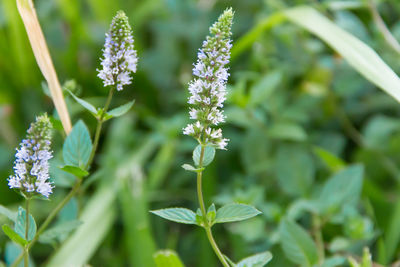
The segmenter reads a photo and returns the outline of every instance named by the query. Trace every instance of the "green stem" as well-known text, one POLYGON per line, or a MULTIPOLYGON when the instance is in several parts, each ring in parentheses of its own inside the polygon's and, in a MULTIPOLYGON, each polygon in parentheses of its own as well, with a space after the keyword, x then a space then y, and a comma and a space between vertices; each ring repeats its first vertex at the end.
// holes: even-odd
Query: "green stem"
MULTIPOLYGON (((65 206, 76 193, 79 189, 82 181, 82 179, 79 179, 72 189, 68 194, 56 207, 48 216, 42 224, 40 228, 38 230, 35 236, 29 244, 24 248, 27 253, 38 240, 40 235, 44 232, 47 227, 52 221, 56 216, 61 209, 65 206)), ((19 264, 23 257, 25 253, 21 253, 11 266, 11 267, 15 267, 19 264)))
MULTIPOLYGON (((39 237, 56 216, 58 213, 70 200, 79 190, 82 183, 82 179, 78 179, 78 180, 74 186, 68 194, 56 207, 48 216, 38 230, 35 236, 31 242, 27 245, 25 249, 26 253, 25 252, 21 253, 11 266, 12 267, 16 267, 20 262, 24 256, 34 244, 38 241, 39 237)), ((115 88, 116 87, 112 87, 109 92, 109 94, 104 107, 103 112, 98 120, 98 124, 97 124, 93 147, 88 163, 86 167, 88 169, 92 163, 95 153, 97 149, 102 125, 103 124, 105 115, 110 105, 111 101, 115 88)), ((27 210, 27 223, 28 221, 28 209, 27 210)), ((28 203, 26 207, 28 208, 28 203)))
POLYGON ((313 232, 315 239, 316 244, 318 252, 318 257, 320 265, 324 262, 325 255, 324 248, 324 244, 321 227, 321 219, 317 216, 319 215, 313 215, 312 220, 313 228, 313 232))
POLYGON ((111 87, 109 94, 107 98, 106 103, 103 109, 103 111, 101 115, 97 120, 96 132, 95 133, 93 147, 90 155, 89 160, 86 166, 87 170, 90 167, 94 159, 95 154, 98 146, 100 136, 103 122, 104 122, 104 118, 107 111, 110 105, 115 88, 116 87, 111 87))
MULTIPOLYGON (((25 240, 27 240, 28 242, 29 237, 28 232, 29 234, 29 218, 30 202, 30 198, 29 196, 26 200, 26 207, 25 214, 26 212, 25 229, 25 240)), ((24 254, 24 267, 29 267, 29 249, 28 245, 26 247, 25 245, 23 256, 24 254)))
MULTIPOLYGON (((229 265, 223 255, 215 241, 215 240, 212 233, 211 227, 208 222, 206 215, 206 211, 204 201, 202 190, 202 171, 197 172, 197 187, 198 199, 200 207, 202 214, 204 226, 208 239, 214 251, 224 267, 229 267, 229 265)), ((204 152, 205 148, 202 146, 199 163, 199 167, 201 170, 203 164, 204 152)))

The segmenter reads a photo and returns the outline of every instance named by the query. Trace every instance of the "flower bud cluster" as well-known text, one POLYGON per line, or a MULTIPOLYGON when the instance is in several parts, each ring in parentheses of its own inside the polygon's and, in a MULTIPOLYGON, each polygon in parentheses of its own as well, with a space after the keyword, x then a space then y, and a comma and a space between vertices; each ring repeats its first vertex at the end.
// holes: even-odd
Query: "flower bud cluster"
POLYGON ((15 156, 16 158, 14 165, 14 174, 8 178, 8 184, 10 188, 19 189, 27 198, 36 194, 40 194, 48 198, 52 192, 53 186, 49 179, 49 161, 52 157, 52 152, 50 151, 51 137, 51 128, 52 126, 49 119, 45 113, 44 115, 37 117, 35 122, 31 124, 30 128, 28 129, 26 139, 22 140, 15 156))
POLYGON ((109 32, 106 35, 105 43, 103 51, 103 57, 101 60, 102 69, 98 70, 98 77, 102 79, 105 86, 116 86, 118 91, 122 90, 124 85, 130 84, 132 79, 131 74, 136 72, 138 59, 136 50, 134 50, 134 40, 132 34, 132 30, 127 17, 123 11, 118 11, 117 15, 113 19, 111 23, 109 32))
POLYGON ((229 140, 222 137, 222 130, 219 128, 211 128, 225 121, 225 116, 223 113, 223 104, 226 99, 226 85, 229 74, 226 66, 229 62, 230 56, 230 50, 232 46, 230 38, 233 14, 232 9, 227 9, 210 28, 211 36, 207 37, 198 53, 198 59, 193 69, 193 75, 197 77, 189 85, 190 96, 187 101, 191 106, 189 113, 191 118, 197 122, 187 125, 183 130, 183 134, 192 136, 202 143, 214 146, 224 150, 229 140))

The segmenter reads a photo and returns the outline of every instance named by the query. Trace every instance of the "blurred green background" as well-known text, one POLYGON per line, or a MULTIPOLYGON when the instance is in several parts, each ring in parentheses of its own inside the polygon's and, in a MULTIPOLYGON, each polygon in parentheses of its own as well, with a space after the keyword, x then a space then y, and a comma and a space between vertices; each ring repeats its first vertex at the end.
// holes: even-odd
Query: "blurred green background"
MULTIPOLYGON (((227 151, 218 151, 215 162, 205 171, 204 188, 207 204, 215 203, 219 206, 233 201, 252 204, 264 213, 250 221, 215 227, 215 235, 223 251, 236 260, 256 252, 271 250, 275 259, 267 266, 297 266, 286 258, 280 246, 278 227, 281 219, 291 211, 300 213, 296 218, 305 229, 310 229, 310 214, 296 209, 302 200, 309 199, 321 192, 321 185, 336 171, 334 161, 342 161, 339 165, 362 163, 365 169, 361 198, 340 222, 325 222, 323 233, 327 255, 361 255, 362 246, 370 246, 375 261, 387 265, 399 257, 400 225, 400 109, 399 103, 367 81, 322 41, 296 25, 283 20, 260 34, 249 48, 234 56, 230 65, 229 95, 225 110, 228 122, 223 126, 224 135, 231 140, 227 151)), ((197 209, 195 176, 179 167, 184 163, 189 163, 195 142, 180 132, 188 121, 187 84, 191 79, 192 64, 211 24, 226 7, 232 6, 235 11, 233 30, 233 44, 271 14, 299 5, 312 6, 341 27, 372 47, 396 73, 400 73, 400 55, 386 42, 372 17, 368 2, 360 0, 349 1, 261 0, 140 0, 122 1, 92 0, 82 1, 60 0, 36 0, 36 9, 61 83, 81 97, 98 106, 103 105, 108 90, 96 76, 105 33, 116 10, 124 10, 130 19, 139 56, 138 72, 134 75, 133 84, 115 95, 113 106, 136 99, 134 109, 123 117, 106 124, 93 170, 94 174, 85 184, 85 189, 58 217, 58 222, 76 218, 90 200, 105 214, 97 215, 104 227, 81 238, 95 247, 81 251, 93 266, 154 266, 150 256, 158 249, 175 249, 187 266, 219 266, 202 229, 164 221, 149 214, 147 210, 173 206, 182 206, 197 209), (113 181, 118 184, 109 199, 94 197, 113 181)), ((17 194, 8 189, 6 179, 11 173, 15 149, 34 117, 44 111, 54 114, 51 99, 44 93, 47 87, 36 63, 14 0, 3 0, 0 4, 0 175, 0 203, 15 209, 22 200, 17 194)), ((52 176, 57 187, 51 202, 36 201, 32 209, 37 221, 41 221, 73 183, 68 175, 58 169, 63 135, 56 133, 52 176)), ((400 41, 400 4, 398 0, 375 1, 377 9, 395 38, 400 41)), ((59 257, 72 254, 59 245, 66 236, 47 245, 39 245, 33 249, 33 255, 39 265, 56 252, 59 257)), ((66 100, 74 123, 81 117, 93 133, 96 121, 68 96, 66 100)), ((14 254, 4 235, 0 235, 0 253, 5 261, 14 254)), ((7 218, 0 217, 2 224, 7 218)))

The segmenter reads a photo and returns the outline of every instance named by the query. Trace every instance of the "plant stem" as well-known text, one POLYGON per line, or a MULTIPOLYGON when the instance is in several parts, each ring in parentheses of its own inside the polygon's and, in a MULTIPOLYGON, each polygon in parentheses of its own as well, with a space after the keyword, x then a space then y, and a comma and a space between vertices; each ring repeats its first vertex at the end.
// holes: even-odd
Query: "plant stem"
MULTIPOLYGON (((29 244, 25 247, 25 251, 28 252, 33 245, 38 241, 39 237, 44 231, 47 227, 52 221, 58 213, 69 201, 76 193, 79 189, 83 179, 79 179, 72 189, 68 194, 56 207, 48 216, 42 224, 40 228, 38 230, 35 236, 29 244)), ((23 254, 21 253, 11 266, 12 267, 16 267, 22 259, 25 253, 23 254)))
POLYGON ((98 146, 100 136, 103 122, 104 122, 104 118, 107 111, 111 102, 115 87, 111 87, 109 94, 107 98, 106 103, 104 107, 103 111, 100 117, 100 118, 97 119, 97 124, 96 129, 93 146, 89 159, 89 160, 86 166, 87 170, 90 167, 94 159, 95 154, 98 146))
POLYGON ((313 215, 312 219, 313 231, 313 232, 315 239, 318 252, 318 257, 320 265, 324 262, 325 255, 324 248, 324 243, 321 228, 321 219, 317 216, 319 215, 313 215))
MULTIPOLYGON (((79 190, 83 179, 79 178, 72 189, 64 199, 58 204, 54 210, 53 209, 41 226, 38 230, 35 236, 31 242, 27 245, 25 249, 26 253, 25 252, 21 253, 11 266, 12 267, 16 267, 20 262, 24 256, 34 244, 38 241, 39 237, 56 216, 58 213, 70 200, 79 190)), ((110 105, 113 93, 116 88, 112 87, 109 92, 108 99, 107 97, 106 103, 101 116, 98 120, 95 136, 94 143, 90 157, 88 163, 86 167, 88 169, 93 161, 95 153, 97 149, 100 135, 101 131, 102 124, 104 121, 105 114, 110 105)), ((27 223, 28 221, 28 203, 27 205, 27 223)))
MULTIPOLYGON (((25 227, 25 240, 27 240, 28 242, 29 234, 28 236, 29 230, 29 216, 30 202, 30 198, 29 196, 26 200, 26 207, 25 214, 26 212, 25 227)), ((24 267, 29 267, 29 248, 27 244, 24 249, 24 267)))
MULTIPOLYGON (((213 236, 212 232, 211 227, 208 222, 206 215, 206 211, 204 201, 202 190, 202 172, 204 171, 199 171, 197 174, 197 189, 198 199, 201 211, 205 230, 209 241, 214 251, 224 267, 229 267, 229 265, 223 255, 216 243, 213 236)), ((199 162, 199 168, 202 168, 205 148, 202 145, 201 152, 199 162)))

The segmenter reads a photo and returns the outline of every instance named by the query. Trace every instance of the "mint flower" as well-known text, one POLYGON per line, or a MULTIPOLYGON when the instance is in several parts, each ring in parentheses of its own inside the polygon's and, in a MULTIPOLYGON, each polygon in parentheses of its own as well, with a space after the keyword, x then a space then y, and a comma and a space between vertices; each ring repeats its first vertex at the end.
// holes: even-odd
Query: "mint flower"
POLYGON ((14 174, 8 178, 8 184, 10 188, 19 189, 25 196, 29 197, 39 193, 47 198, 52 192, 53 185, 49 180, 49 161, 52 157, 52 152, 50 151, 51 137, 51 128, 52 126, 49 119, 45 113, 44 115, 37 117, 35 122, 31 124, 30 128, 28 129, 26 139, 22 140, 15 156, 16 158, 14 165, 14 174))
POLYGON ((198 77, 189 83, 189 91, 191 95, 187 102, 192 105, 189 112, 190 119, 197 120, 194 124, 188 124, 183 130, 183 134, 195 137, 200 143, 211 145, 220 149, 225 149, 229 140, 222 137, 222 130, 218 128, 211 128, 225 121, 225 116, 223 113, 223 104, 226 99, 226 84, 229 76, 228 69, 225 65, 229 63, 230 55, 230 50, 232 46, 230 37, 233 15, 232 9, 227 9, 210 28, 211 36, 207 37, 198 53, 198 59, 193 69, 193 75, 198 77))
POLYGON ((136 50, 134 50, 134 40, 132 36, 132 30, 127 17, 123 11, 118 11, 116 16, 112 20, 109 31, 106 35, 105 43, 103 51, 103 57, 101 60, 102 70, 98 70, 98 77, 102 79, 105 86, 114 85, 117 89, 119 91, 123 89, 123 85, 127 85, 131 83, 132 77, 130 76, 131 72, 136 73, 138 59, 136 50))

